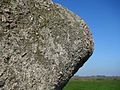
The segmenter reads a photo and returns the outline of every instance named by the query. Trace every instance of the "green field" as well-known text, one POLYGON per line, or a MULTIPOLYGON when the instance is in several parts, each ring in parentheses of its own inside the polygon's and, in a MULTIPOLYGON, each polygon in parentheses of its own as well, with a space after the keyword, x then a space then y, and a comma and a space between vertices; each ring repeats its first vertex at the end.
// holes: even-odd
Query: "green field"
POLYGON ((69 82, 63 90, 120 90, 120 79, 82 79, 84 78, 77 80, 70 80, 69 82))

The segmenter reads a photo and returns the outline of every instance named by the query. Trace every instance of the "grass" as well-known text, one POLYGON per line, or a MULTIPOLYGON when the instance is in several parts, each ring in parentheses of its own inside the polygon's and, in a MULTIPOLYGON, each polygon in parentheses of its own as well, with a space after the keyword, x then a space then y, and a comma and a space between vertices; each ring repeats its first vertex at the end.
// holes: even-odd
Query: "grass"
POLYGON ((81 79, 77 80, 70 80, 69 82, 63 90, 120 90, 120 78, 119 80, 113 79, 81 79))

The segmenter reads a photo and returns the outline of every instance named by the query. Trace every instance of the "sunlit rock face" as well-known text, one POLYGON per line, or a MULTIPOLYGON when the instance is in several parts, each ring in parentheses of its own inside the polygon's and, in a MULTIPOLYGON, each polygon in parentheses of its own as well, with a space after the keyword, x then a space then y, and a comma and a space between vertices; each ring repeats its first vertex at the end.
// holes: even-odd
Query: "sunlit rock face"
POLYGON ((74 14, 68 10, 59 5, 56 4, 49 0, 0 0, 0 90, 62 90, 62 89, 74 74, 88 59, 92 54, 93 50, 93 42, 91 34, 88 27, 82 19, 74 14))

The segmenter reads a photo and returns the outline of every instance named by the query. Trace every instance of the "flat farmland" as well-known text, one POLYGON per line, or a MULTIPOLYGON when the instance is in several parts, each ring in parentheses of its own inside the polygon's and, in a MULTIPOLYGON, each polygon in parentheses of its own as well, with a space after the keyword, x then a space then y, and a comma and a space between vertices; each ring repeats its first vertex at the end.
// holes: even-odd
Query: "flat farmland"
POLYGON ((64 89, 62 90, 120 90, 120 78, 79 78, 75 79, 71 79, 64 89))

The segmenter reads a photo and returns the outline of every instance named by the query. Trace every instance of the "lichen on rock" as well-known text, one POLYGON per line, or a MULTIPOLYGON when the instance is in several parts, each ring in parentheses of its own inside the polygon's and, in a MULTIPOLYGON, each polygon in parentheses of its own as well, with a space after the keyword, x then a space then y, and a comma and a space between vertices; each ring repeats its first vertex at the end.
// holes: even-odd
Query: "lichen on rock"
POLYGON ((68 10, 61 6, 55 3, 50 0, 0 0, 0 90, 4 89, 5 90, 62 90, 62 89, 66 84, 69 80, 77 71, 88 59, 92 54, 93 52, 93 41, 91 33, 88 27, 82 19, 68 10))

